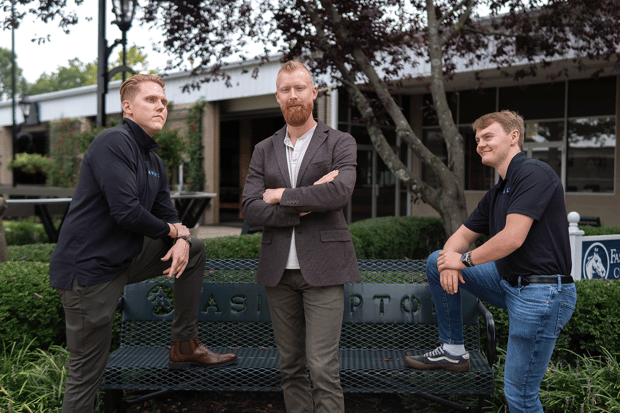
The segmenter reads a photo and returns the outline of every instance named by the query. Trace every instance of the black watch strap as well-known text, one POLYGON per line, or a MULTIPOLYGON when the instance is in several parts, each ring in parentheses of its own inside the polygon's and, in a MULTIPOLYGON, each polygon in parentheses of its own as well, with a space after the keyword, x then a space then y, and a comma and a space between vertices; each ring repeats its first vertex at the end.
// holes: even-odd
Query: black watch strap
POLYGON ((192 244, 190 239, 189 237, 181 236, 177 238, 178 239, 176 240, 181 239, 187 242, 190 248, 191 248, 192 244))

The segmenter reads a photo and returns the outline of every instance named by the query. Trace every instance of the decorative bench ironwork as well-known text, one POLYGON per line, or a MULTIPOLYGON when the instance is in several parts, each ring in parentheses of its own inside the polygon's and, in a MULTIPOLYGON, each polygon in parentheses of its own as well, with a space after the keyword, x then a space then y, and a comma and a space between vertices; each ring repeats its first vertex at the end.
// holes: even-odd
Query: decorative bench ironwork
MULTIPOLYGON (((198 320, 199 337, 205 345, 216 352, 236 352, 240 358, 236 364, 219 368, 193 368, 185 370, 171 370, 167 369, 170 338, 170 325, 173 318, 172 282, 165 277, 126 286, 124 296, 119 303, 123 316, 120 348, 111 354, 100 386, 105 392, 106 412, 123 411, 127 406, 170 391, 185 390, 256 391, 280 391, 279 359, 272 331, 268 302, 263 287, 252 282, 258 260, 242 259, 207 259, 198 320), (123 390, 155 391, 147 395, 128 400, 123 399, 123 390)), ((439 370, 412 370, 404 364, 405 352, 421 354, 438 346, 438 332, 430 291, 425 281, 425 262, 420 260, 358 260, 363 282, 345 285, 345 309, 340 346, 341 380, 343 391, 351 393, 413 393, 461 411, 483 411, 494 388, 495 329, 492 315, 476 298, 466 292, 462 293, 465 343, 471 357, 470 372, 455 372, 439 370), (478 395, 478 406, 470 408, 435 396, 437 395, 478 395), (484 347, 487 357, 481 352, 479 314, 486 322, 487 339, 484 347)))

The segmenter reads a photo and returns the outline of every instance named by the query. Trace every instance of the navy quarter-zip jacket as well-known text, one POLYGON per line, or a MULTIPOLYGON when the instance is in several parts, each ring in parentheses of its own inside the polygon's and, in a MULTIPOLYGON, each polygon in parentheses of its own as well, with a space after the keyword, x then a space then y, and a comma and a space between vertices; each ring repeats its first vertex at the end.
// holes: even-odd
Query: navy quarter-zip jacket
POLYGON ((94 139, 86 152, 82 163, 79 182, 61 230, 58 242, 50 261, 50 286, 70 290, 75 276, 79 285, 93 285, 110 281, 120 276, 142 249, 145 235, 155 240, 168 235, 169 229, 168 223, 180 222, 172 203, 163 161, 154 151, 161 148, 138 124, 126 118, 121 125, 105 130, 94 139))

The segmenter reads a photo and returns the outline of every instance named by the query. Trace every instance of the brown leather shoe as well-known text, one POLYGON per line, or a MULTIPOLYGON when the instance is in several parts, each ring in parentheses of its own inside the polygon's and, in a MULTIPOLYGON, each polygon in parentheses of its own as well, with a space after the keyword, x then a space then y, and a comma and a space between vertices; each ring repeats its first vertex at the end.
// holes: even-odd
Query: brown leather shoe
POLYGON ((186 369, 192 366, 211 367, 217 367, 226 366, 235 363, 237 359, 237 355, 233 353, 223 354, 213 352, 203 346, 198 338, 188 341, 173 341, 170 352, 169 365, 169 369, 186 369))

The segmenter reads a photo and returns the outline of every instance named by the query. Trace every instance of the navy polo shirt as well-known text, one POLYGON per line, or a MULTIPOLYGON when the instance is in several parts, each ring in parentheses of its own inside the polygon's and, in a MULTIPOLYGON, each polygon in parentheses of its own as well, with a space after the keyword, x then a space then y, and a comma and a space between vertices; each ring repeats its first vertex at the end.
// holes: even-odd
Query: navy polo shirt
POLYGON ((571 256, 568 232, 568 226, 563 187, 555 171, 547 164, 539 160, 527 158, 524 153, 519 153, 511 161, 505 177, 488 191, 464 224, 469 229, 477 233, 486 234, 492 237, 498 233, 505 227, 507 214, 515 213, 525 215, 534 219, 532 226, 522 246, 509 255, 496 261, 497 270, 505 279, 521 276, 550 275, 570 275, 571 267, 571 256))

